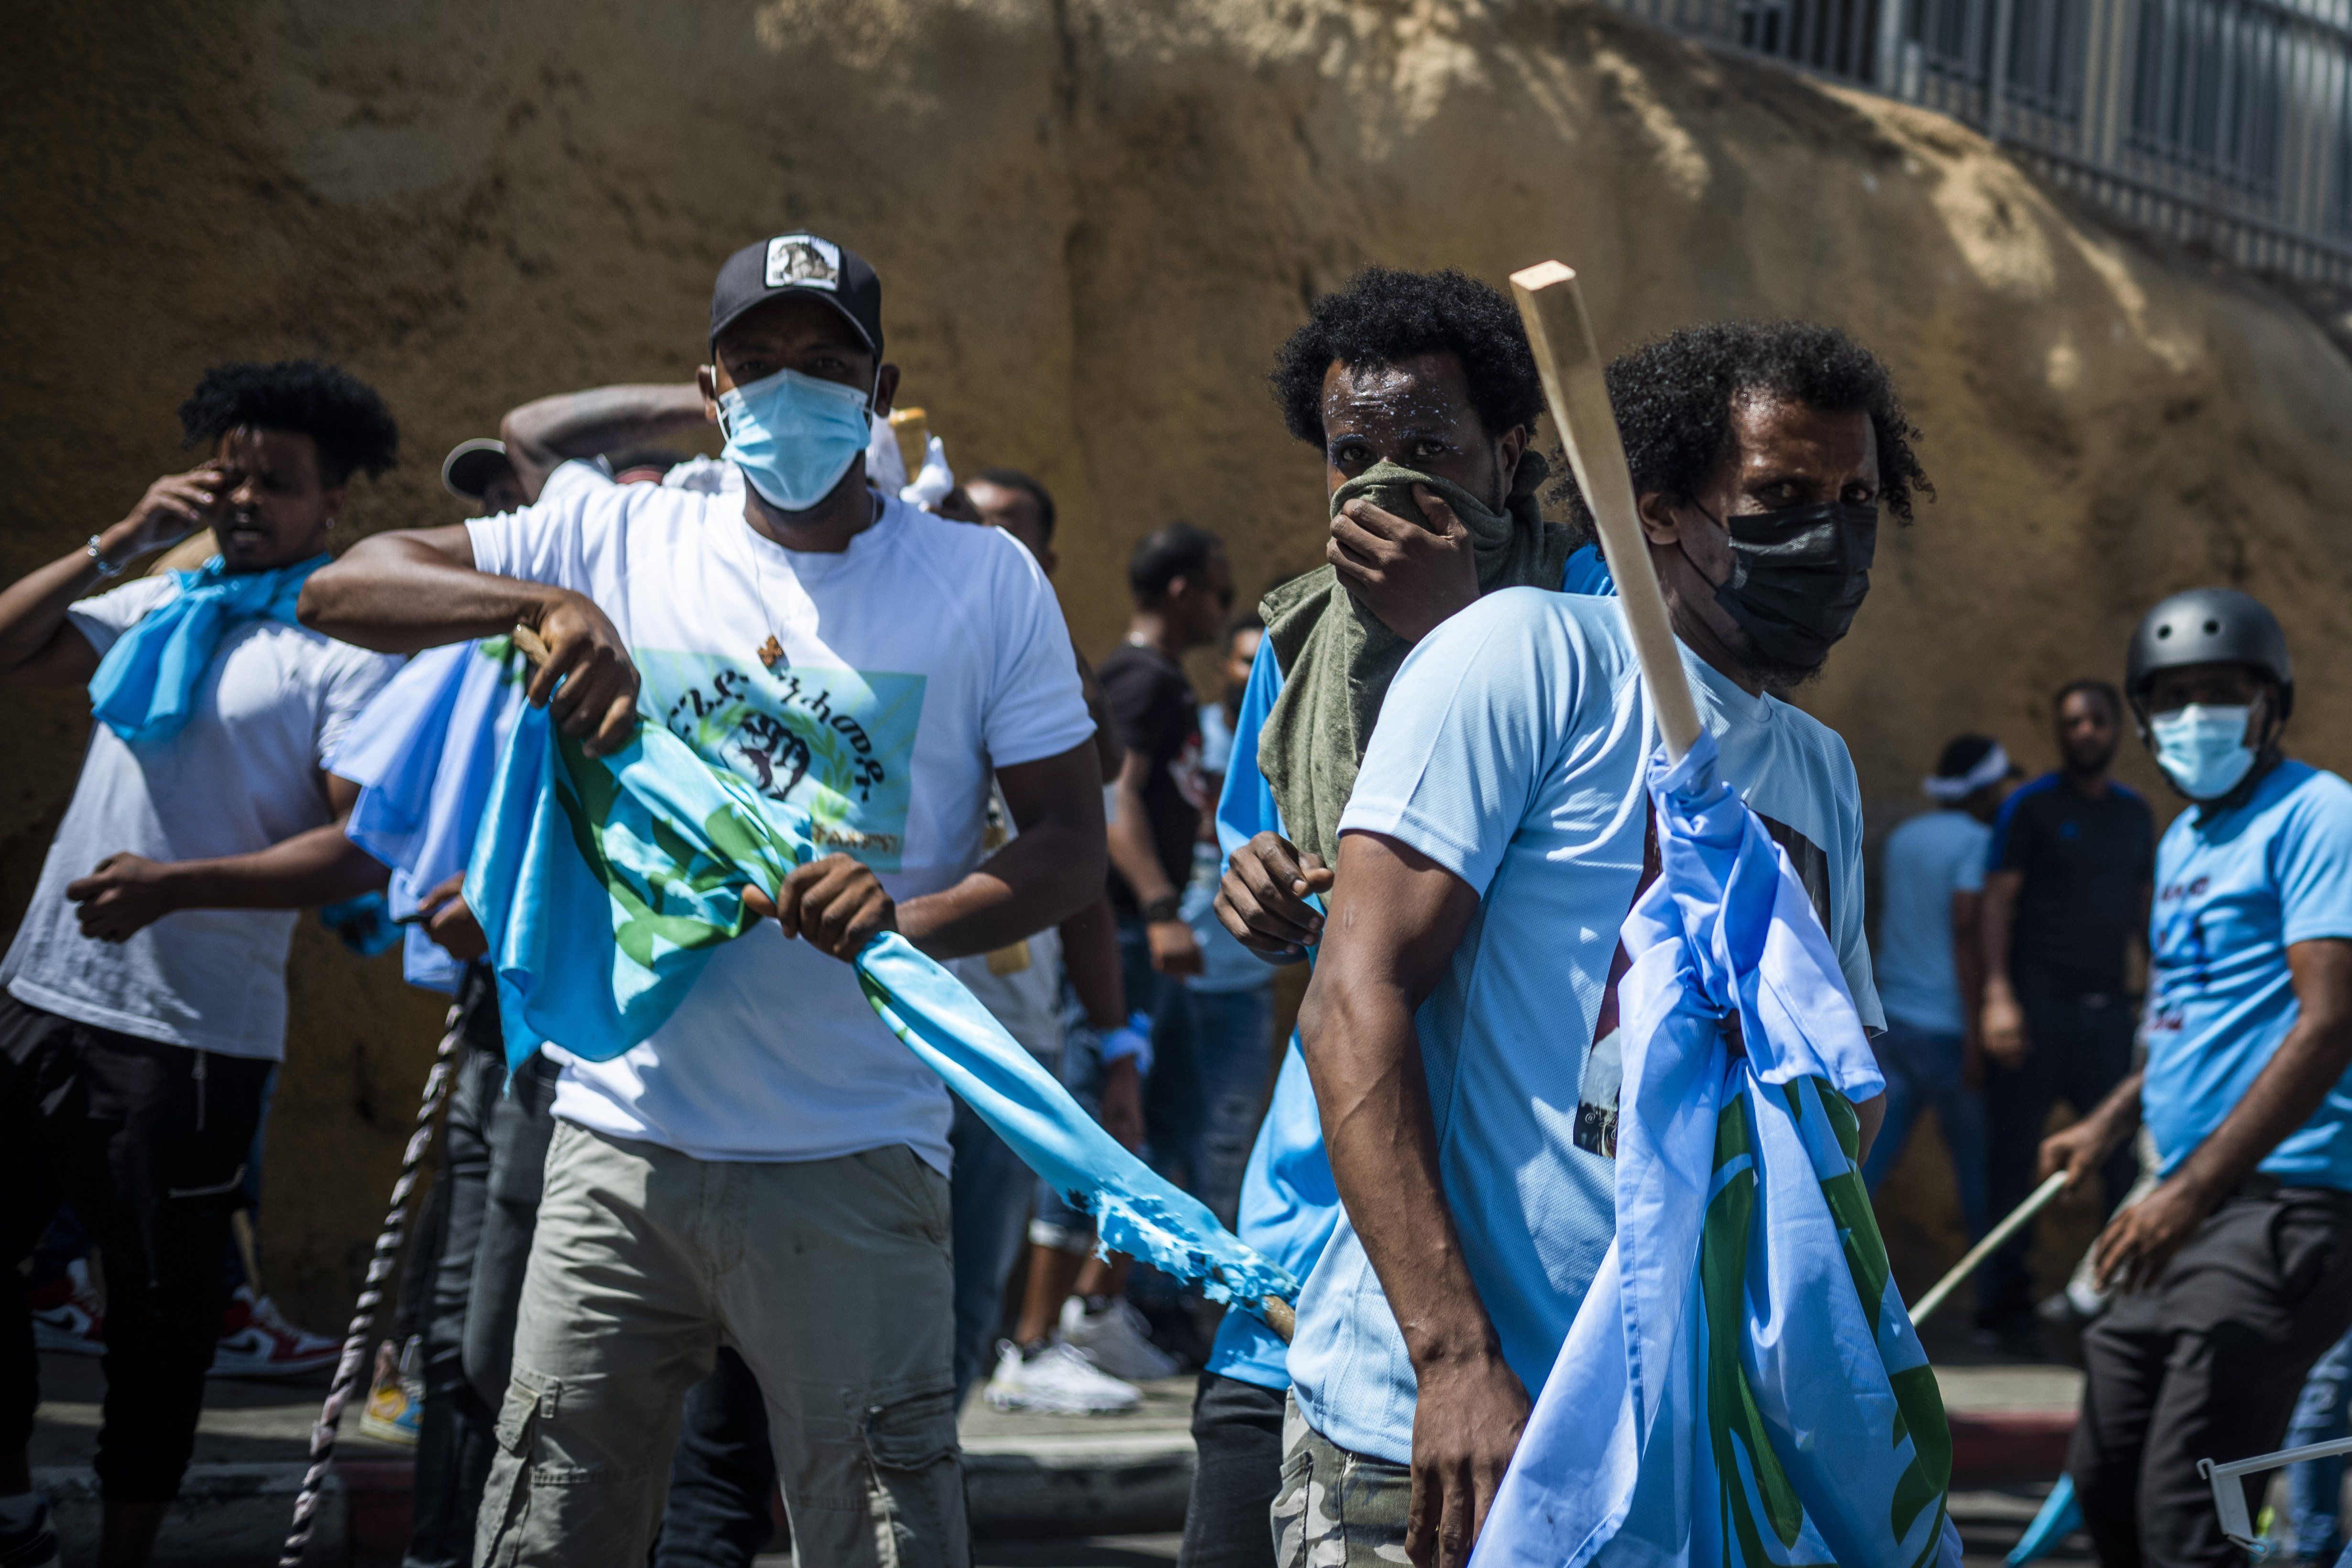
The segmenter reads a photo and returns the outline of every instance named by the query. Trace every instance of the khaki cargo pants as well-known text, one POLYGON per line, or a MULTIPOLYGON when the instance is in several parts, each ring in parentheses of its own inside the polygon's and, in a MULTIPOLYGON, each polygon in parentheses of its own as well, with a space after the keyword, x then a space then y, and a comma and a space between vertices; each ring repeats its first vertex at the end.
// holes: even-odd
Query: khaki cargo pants
POLYGON ((477 1530, 478 1564, 643 1568, 660 1518, 686 1393, 709 1372, 721 1342, 739 1350, 765 1394, 780 1482, 803 1568, 966 1568, 970 1552, 952 1395, 949 1184, 901 1144, 829 1160, 784 1163, 706 1162, 656 1145, 614 1139, 563 1122, 554 1133, 492 1464, 477 1530))

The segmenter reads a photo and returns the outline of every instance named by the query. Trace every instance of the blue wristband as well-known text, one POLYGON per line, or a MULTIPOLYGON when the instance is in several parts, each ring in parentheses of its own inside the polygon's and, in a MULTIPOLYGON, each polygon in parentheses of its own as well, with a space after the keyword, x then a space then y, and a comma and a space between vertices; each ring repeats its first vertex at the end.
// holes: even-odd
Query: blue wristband
POLYGON ((1135 1059, 1139 1076, 1148 1078, 1152 1068, 1153 1053, 1149 1032, 1150 1020, 1139 1013, 1129 1023, 1101 1037, 1099 1047, 1100 1058, 1105 1068, 1130 1058, 1135 1059))

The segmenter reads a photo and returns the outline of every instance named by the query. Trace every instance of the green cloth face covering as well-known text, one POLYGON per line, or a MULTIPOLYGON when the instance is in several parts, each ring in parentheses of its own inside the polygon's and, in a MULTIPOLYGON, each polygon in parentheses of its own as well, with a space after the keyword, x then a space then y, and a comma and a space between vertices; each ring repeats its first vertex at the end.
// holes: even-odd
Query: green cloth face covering
MULTIPOLYGON (((1339 825, 1389 685, 1411 647, 1343 588, 1328 563, 1269 591, 1260 606, 1285 683, 1265 721, 1259 742, 1259 763, 1296 846, 1336 864, 1339 825)), ((1550 469, 1539 453, 1524 453, 1502 511, 1493 510, 1458 485, 1382 460, 1331 494, 1330 516, 1360 496, 1385 511, 1412 520, 1423 517, 1412 489, 1423 484, 1451 507, 1474 539, 1480 594, 1518 584, 1558 590, 1575 540, 1568 528, 1542 520, 1537 495, 1550 469)))

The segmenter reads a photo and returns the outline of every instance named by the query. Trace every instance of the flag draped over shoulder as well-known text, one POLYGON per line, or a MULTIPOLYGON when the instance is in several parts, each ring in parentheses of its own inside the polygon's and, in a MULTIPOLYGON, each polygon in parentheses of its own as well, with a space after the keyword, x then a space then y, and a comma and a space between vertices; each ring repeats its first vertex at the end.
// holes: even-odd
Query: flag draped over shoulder
MULTIPOLYGON (((685 998, 714 949, 754 923, 742 895, 752 885, 773 896, 791 869, 815 858, 804 816, 702 759, 669 731, 641 720, 631 744, 598 758, 554 730, 544 709, 524 709, 502 755, 467 870, 465 894, 489 941, 510 1065, 525 1060, 546 1041, 583 1060, 609 1060, 649 1037, 685 998)), ((1098 1218, 1100 1245, 1202 1283, 1211 1298, 1254 1305, 1265 1296, 1293 1298, 1297 1286, 1286 1271, 1223 1230, 1204 1205, 1165 1182, 1110 1137, 951 974, 893 931, 870 941, 853 964, 865 996, 886 1026, 1046 1180, 1098 1218)))
POLYGON ((1616 1236, 1542 1392, 1477 1545, 1471 1568, 1580 1568, 1588 1563, 1958 1568, 1961 1547, 1945 1510, 1951 1442, 1937 1384, 1895 1287, 1858 1165, 1855 1100, 1884 1088, 1828 939, 1801 883, 1761 825, 1717 773, 1715 741, 1705 733, 1678 765, 1652 764, 1662 868, 1622 929, 1632 965, 1619 986, 1623 1032, 1616 1236))
POLYGON ((243 622, 268 618, 293 625, 302 585, 331 558, 323 553, 291 565, 261 572, 231 573, 217 554, 195 571, 173 573, 180 590, 121 635, 107 650, 89 685, 94 716, 127 742, 158 742, 174 737, 190 716, 195 693, 223 638, 243 622))

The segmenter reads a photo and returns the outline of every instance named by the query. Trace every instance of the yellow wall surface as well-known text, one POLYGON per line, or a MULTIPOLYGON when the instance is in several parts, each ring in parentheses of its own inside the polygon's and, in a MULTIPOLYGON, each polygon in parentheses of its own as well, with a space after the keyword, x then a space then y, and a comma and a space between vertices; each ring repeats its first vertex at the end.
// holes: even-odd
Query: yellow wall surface
MULTIPOLYGON (((1806 705, 1846 735, 1879 816, 1916 805, 1916 780, 1951 732, 1989 728, 2033 765, 2049 762, 2046 692, 2074 674, 2117 675, 2129 626, 2163 592, 2204 582, 2242 584, 2278 607, 2302 656, 2298 745, 2328 766, 2350 763, 2341 501, 2352 474, 2352 367, 2293 301, 2256 281, 2112 228, 2049 194, 1952 122, 1675 43, 1590 4, 1416 0, 573 0, 68 4, 32 0, 0 60, 6 416, 0 427, 11 480, 0 569, 17 574, 121 515, 151 477, 184 464, 172 410, 210 361, 309 353, 336 359, 384 391, 404 425, 404 464, 351 504, 352 531, 452 520, 435 477, 440 454, 521 399, 607 381, 685 379, 701 354, 712 270, 739 245, 811 226, 865 253, 885 278, 890 353, 958 464, 1029 467, 1061 500, 1064 599, 1081 641, 1098 652, 1123 625, 1120 565, 1138 537, 1179 515, 1223 533, 1245 590, 1318 560, 1323 509, 1316 456, 1283 433, 1262 378, 1309 299, 1366 263, 1459 267, 1487 279, 1550 255, 1580 268, 1605 348, 1707 318, 1806 316, 1847 327, 1893 363, 1919 425, 1939 500, 1883 543, 1871 603, 1806 705)), ((281 1291, 317 1322, 339 1319, 373 1231, 437 1023, 437 1005, 306 929, 293 956, 294 1023, 272 1141, 264 1237, 281 1291)), ((9 699, 0 910, 21 909, 74 777, 86 708, 72 691, 9 699)), ((1929 1217, 1895 1238, 1909 1278, 1946 1253, 1929 1217)), ((2125 776, 2167 798, 2135 746, 2125 776)))

